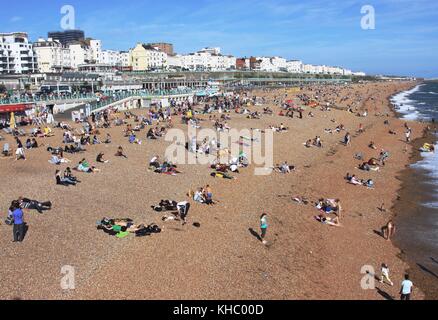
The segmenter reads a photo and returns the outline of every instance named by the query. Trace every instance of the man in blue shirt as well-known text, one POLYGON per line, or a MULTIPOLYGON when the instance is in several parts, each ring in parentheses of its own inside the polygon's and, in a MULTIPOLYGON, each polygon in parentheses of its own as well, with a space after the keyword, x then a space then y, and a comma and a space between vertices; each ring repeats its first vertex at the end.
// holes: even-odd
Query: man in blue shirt
POLYGON ((407 273, 405 276, 405 280, 402 283, 402 285, 400 293, 401 297, 401 300, 411 300, 411 297, 413 285, 412 281, 410 281, 410 277, 407 273))
POLYGON ((12 216, 14 220, 13 231, 13 236, 14 242, 22 242, 24 237, 25 226, 23 218, 23 212, 19 205, 18 201, 14 201, 12 205, 12 216))

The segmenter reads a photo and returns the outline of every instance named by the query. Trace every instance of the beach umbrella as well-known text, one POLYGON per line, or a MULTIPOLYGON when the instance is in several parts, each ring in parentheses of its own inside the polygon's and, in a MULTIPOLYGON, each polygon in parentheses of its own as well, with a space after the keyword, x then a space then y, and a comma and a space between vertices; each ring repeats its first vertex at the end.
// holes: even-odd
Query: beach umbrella
POLYGON ((294 106, 294 101, 292 100, 287 100, 286 103, 288 106, 294 106))
POLYGON ((16 125, 15 116, 14 112, 11 112, 10 121, 10 128, 16 128, 16 125))

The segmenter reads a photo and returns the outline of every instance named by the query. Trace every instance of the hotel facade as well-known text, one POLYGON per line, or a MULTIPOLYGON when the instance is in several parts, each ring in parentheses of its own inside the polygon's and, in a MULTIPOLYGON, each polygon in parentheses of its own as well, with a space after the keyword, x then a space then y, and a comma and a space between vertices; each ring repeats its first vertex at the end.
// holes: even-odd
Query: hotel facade
POLYGON ((0 33, 0 74, 21 74, 38 73, 38 68, 37 59, 34 53, 32 45, 29 41, 27 33, 21 32, 14 33, 0 33))

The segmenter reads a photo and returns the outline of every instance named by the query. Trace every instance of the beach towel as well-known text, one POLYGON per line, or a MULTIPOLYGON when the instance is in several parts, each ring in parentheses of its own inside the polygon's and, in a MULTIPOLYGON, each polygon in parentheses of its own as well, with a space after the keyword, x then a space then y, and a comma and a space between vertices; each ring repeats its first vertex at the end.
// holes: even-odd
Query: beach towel
POLYGON ((129 234, 129 232, 125 231, 127 232, 120 232, 115 236, 120 239, 126 238, 129 234))

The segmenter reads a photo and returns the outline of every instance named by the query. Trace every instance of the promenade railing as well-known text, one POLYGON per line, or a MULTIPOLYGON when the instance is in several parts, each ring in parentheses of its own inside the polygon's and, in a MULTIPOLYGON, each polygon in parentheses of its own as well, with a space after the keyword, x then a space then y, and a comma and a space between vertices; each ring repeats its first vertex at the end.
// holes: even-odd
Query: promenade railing
POLYGON ((147 97, 172 96, 173 95, 190 94, 194 92, 192 89, 174 89, 172 90, 139 90, 119 92, 116 93, 112 92, 103 92, 103 96, 90 93, 86 94, 73 94, 51 95, 29 96, 11 97, 3 99, 0 99, 0 105, 5 105, 25 103, 53 103, 57 102, 60 103, 69 101, 77 102, 94 101, 98 103, 101 102, 107 102, 110 100, 113 102, 134 96, 147 97))
POLYGON ((90 104, 91 106, 91 111, 103 108, 112 104, 120 101, 126 99, 137 97, 142 99, 147 98, 151 99, 156 98, 171 96, 186 95, 195 94, 195 91, 188 89, 178 90, 160 90, 152 91, 146 90, 125 92, 119 93, 108 94, 94 102, 90 104))

